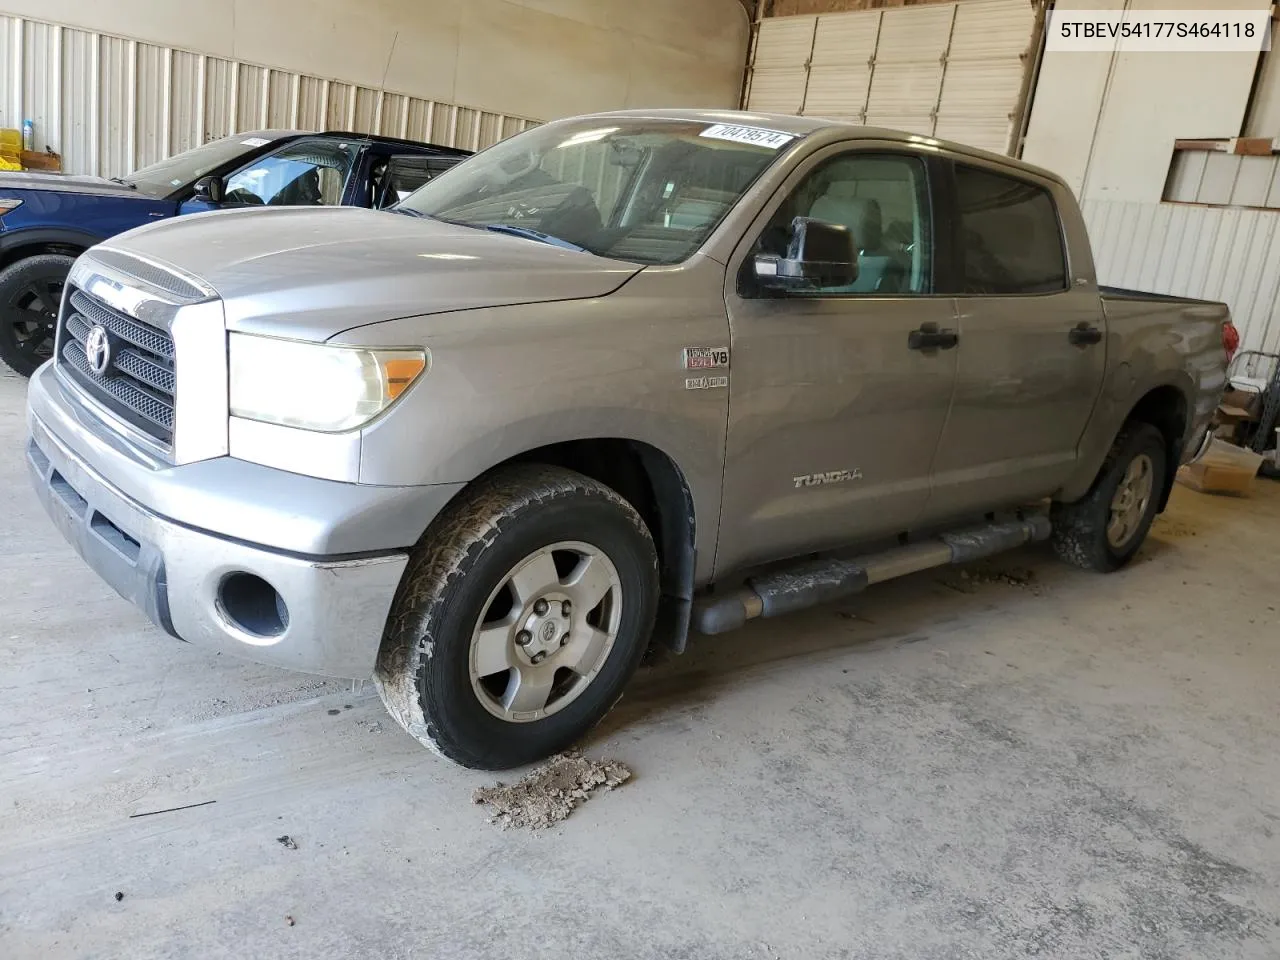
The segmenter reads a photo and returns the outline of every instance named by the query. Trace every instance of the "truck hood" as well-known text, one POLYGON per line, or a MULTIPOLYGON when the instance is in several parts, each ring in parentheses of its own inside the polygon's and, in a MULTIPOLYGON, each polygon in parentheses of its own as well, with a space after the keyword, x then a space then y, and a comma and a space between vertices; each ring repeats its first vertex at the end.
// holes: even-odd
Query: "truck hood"
POLYGON ((107 241, 109 247, 172 265, 207 282, 224 299, 228 329, 312 340, 326 339, 350 328, 392 319, 473 308, 598 297, 612 292, 642 268, 637 264, 607 259, 534 241, 431 220, 362 209, 325 207, 226 211, 186 216, 142 227, 107 241))
POLYGON ((74 176, 52 173, 26 172, 0 172, 0 190, 20 190, 52 192, 124 198, 136 198, 140 196, 136 189, 103 178, 86 176, 74 176))

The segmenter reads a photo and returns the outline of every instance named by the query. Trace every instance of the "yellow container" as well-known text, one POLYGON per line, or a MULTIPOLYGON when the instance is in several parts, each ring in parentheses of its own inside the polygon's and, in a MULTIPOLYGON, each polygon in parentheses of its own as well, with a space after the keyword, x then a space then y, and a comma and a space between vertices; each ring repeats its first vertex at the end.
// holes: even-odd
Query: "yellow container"
POLYGON ((21 170, 22 135, 20 130, 9 128, 2 128, 0 132, 0 169, 11 170, 21 170))

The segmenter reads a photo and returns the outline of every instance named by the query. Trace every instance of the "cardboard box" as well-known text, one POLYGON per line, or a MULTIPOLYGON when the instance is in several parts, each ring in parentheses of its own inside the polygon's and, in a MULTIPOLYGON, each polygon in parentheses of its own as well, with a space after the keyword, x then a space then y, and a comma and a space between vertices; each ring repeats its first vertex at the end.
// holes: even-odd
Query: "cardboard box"
POLYGON ((1247 495, 1252 492, 1258 470, 1264 458, 1260 455, 1215 438, 1206 454, 1198 461, 1182 466, 1177 473, 1177 480, 1184 485, 1201 492, 1208 493, 1247 495))
POLYGON ((61 157, 55 153, 45 153, 22 150, 21 155, 21 162, 24 169, 57 172, 61 172, 61 157))

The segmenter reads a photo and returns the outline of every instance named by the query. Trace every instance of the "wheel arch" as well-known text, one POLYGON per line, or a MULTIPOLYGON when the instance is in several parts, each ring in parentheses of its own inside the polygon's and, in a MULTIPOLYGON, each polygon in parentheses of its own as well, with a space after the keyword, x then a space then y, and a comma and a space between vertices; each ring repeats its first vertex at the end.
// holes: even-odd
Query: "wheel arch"
POLYGON ((39 255, 57 254, 75 257, 104 239, 82 231, 59 228, 40 228, 28 230, 20 230, 7 234, 0 234, 0 270, 5 268, 20 260, 39 255))
POLYGON ((654 639, 678 653, 686 647, 694 588, 696 521, 694 500, 684 473, 673 457, 647 442, 621 437, 593 437, 552 443, 526 450, 492 466, 480 476, 486 476, 517 463, 542 463, 571 469, 607 485, 630 503, 643 518, 655 542, 660 564, 660 595, 654 639))
POLYGON ((1171 382, 1152 387, 1134 404, 1123 422, 1141 422, 1149 424, 1159 430, 1165 441, 1167 469, 1160 494, 1158 511, 1163 512, 1171 494, 1186 438, 1190 406, 1187 396, 1181 388, 1171 382))

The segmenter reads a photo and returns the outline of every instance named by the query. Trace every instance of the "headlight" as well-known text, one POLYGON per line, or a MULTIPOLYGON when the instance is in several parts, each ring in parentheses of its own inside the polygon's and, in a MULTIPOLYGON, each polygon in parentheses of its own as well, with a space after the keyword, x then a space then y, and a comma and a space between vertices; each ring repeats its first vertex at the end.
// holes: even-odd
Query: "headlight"
POLYGON ((372 349, 300 342, 232 332, 229 338, 230 411, 233 416, 323 432, 341 432, 359 427, 386 409, 427 368, 427 356, 424 350, 372 349))

